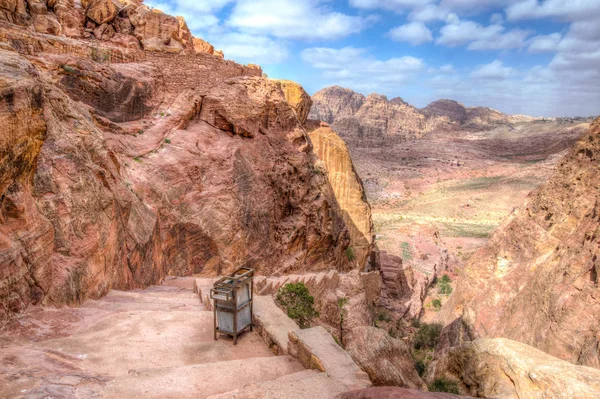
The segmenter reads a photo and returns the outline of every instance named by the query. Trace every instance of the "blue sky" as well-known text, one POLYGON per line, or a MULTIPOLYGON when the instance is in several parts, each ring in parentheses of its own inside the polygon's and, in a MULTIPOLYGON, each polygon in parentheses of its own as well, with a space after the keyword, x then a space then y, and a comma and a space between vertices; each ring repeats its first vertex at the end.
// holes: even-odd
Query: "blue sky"
POLYGON ((419 108, 439 98, 455 99, 469 106, 482 105, 508 112, 540 116, 600 115, 600 23, 600 0, 261 0, 145 0, 146 4, 170 14, 184 16, 194 35, 210 42, 224 51, 226 58, 239 62, 260 64, 269 77, 296 80, 311 94, 327 86, 337 84, 365 94, 376 92, 392 97, 400 97, 419 108))

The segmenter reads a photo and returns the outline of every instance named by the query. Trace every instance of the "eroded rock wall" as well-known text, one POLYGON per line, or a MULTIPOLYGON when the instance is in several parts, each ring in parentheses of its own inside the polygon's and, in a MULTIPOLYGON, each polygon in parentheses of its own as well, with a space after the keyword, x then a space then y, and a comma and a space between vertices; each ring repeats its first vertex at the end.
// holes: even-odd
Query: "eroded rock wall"
POLYGON ((246 263, 266 275, 327 270, 347 271, 355 267, 345 254, 352 241, 327 175, 315 172, 317 160, 297 110, 289 105, 280 84, 262 78, 259 66, 242 66, 207 53, 152 53, 113 44, 96 45, 94 40, 41 35, 10 24, 0 26, 0 89, 2 93, 0 139, 0 314, 4 316, 21 311, 31 304, 68 305, 104 295, 111 289, 131 289, 159 282, 164 276, 197 273, 217 276, 246 263))
POLYGON ((332 185, 338 202, 343 212, 343 217, 350 232, 352 246, 347 255, 352 260, 356 259, 359 266, 364 269, 370 257, 374 244, 374 232, 371 214, 371 209, 366 197, 362 182, 353 165, 349 151, 344 141, 327 124, 316 121, 309 121, 306 126, 317 157, 323 162, 327 176, 332 185))
POLYGON ((562 161, 549 181, 531 194, 524 205, 512 213, 492 237, 487 245, 476 253, 469 261, 454 293, 442 309, 441 318, 449 327, 450 344, 457 344, 461 337, 504 337, 525 343, 561 359, 578 364, 600 367, 600 296, 598 255, 600 248, 600 119, 597 119, 562 161))

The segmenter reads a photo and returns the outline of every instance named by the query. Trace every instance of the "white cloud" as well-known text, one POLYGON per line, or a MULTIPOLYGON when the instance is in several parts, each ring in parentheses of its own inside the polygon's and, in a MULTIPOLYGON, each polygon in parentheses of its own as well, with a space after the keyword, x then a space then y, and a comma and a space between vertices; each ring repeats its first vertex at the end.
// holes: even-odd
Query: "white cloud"
POLYGON ((419 45, 433 40, 432 32, 428 29, 426 25, 421 22, 416 22, 416 21, 395 28, 389 31, 389 37, 396 41, 401 41, 408 42, 414 45, 419 45))
POLYGON ((597 0, 544 0, 540 1, 536 0, 523 0, 509 6, 506 11, 507 17, 512 20, 534 19, 550 17, 573 21, 587 19, 597 19, 600 15, 600 2, 597 0))
POLYGON ((223 50, 228 59, 232 59, 239 62, 247 62, 265 65, 283 62, 288 58, 289 52, 286 45, 263 35, 254 35, 242 33, 231 32, 215 36, 212 42, 216 47, 223 50))
POLYGON ((449 64, 444 64, 446 65, 443 65, 439 68, 442 73, 454 73, 455 71, 453 65, 449 64))
POLYGON ((364 9, 384 9, 401 11, 405 9, 411 9, 431 2, 434 0, 366 0, 350 0, 349 2, 351 6, 364 9))
POLYGON ((505 28, 501 25, 495 25, 485 26, 473 21, 465 21, 454 18, 448 20, 451 21, 441 28, 440 32, 440 36, 436 41, 437 44, 453 47, 464 45, 468 43, 468 50, 477 50, 510 49, 521 48, 524 44, 525 40, 531 33, 520 29, 515 29, 505 32, 505 28))
POLYGON ((444 8, 433 4, 429 4, 422 7, 416 8, 410 13, 408 18, 413 21, 429 22, 436 21, 443 21, 447 19, 450 13, 449 9, 444 8))
POLYGON ((322 5, 323 1, 313 0, 298 1, 294 0, 238 0, 227 22, 227 26, 247 32, 271 35, 279 38, 294 39, 334 39, 344 37, 360 31, 369 23, 368 19, 331 11, 322 5))
POLYGON ((558 46, 563 36, 559 33, 554 33, 547 35, 539 35, 534 37, 530 40, 529 45, 528 51, 532 53, 543 52, 554 52, 558 50, 558 46))
POLYGON ((359 90, 385 91, 392 87, 400 87, 424 69, 424 62, 418 58, 406 56, 384 60, 379 60, 369 55, 366 49, 350 47, 345 47, 340 49, 328 48, 308 48, 301 52, 301 59, 315 68, 322 70, 322 76, 330 84, 337 84, 359 90))
POLYGON ((496 60, 488 64, 482 65, 474 69, 470 76, 475 79, 488 80, 505 80, 515 75, 518 72, 514 69, 509 67, 504 66, 500 60, 496 60))

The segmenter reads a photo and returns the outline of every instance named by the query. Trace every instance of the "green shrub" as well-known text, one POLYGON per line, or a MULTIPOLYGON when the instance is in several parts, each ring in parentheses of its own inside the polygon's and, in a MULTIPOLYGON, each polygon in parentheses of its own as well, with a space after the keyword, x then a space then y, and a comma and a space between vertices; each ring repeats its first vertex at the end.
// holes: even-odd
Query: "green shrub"
POLYGON ((384 322, 391 322, 391 317, 388 311, 383 309, 378 312, 377 320, 384 322))
POLYGON ((438 311, 441 309, 442 305, 441 300, 436 298, 432 301, 432 305, 435 310, 438 311))
POLYGON ((320 315, 313 307, 314 303, 314 297, 311 295, 308 289, 303 282, 287 284, 279 289, 276 298, 277 302, 286 312, 289 317, 296 321, 301 328, 306 328, 310 327, 312 320, 320 315))
POLYGON ((165 138, 165 143, 168 144, 172 143, 171 142, 171 140, 167 138, 166 140, 165 138))
POLYGON ((443 328, 442 324, 431 324, 423 323, 418 330, 415 335, 413 340, 413 344, 414 348, 418 350, 423 348, 430 349, 434 349, 439 341, 439 338, 443 328))
POLYGON ((420 377, 421 376, 422 377, 424 375, 427 368, 427 367, 424 361, 420 359, 415 359, 414 364, 417 371, 420 377))
POLYGON ((437 283, 438 287, 438 293, 441 295, 449 295, 451 294, 453 290, 450 284, 452 281, 448 275, 443 275, 440 280, 439 279, 437 283))
POLYGON ((411 322, 412 327, 416 328, 420 328, 421 327, 421 323, 420 320, 415 318, 411 322))
POLYGON ((444 392, 454 394, 459 394, 458 386, 456 382, 447 379, 439 378, 440 379, 435 379, 432 383, 428 385, 429 392, 444 392))
POLYGON ((70 66, 66 65, 62 65, 63 70, 68 73, 73 74, 75 74, 77 72, 76 69, 70 66))
POLYGON ((438 293, 441 295, 445 295, 447 296, 451 294, 453 290, 451 286, 448 284, 441 284, 438 289, 438 293))
POLYGON ((355 257, 355 254, 352 246, 348 246, 345 252, 347 257, 350 262, 354 261, 355 257))
POLYGON ((138 157, 136 157, 132 159, 135 160, 133 161, 140 163, 143 161, 138 157))

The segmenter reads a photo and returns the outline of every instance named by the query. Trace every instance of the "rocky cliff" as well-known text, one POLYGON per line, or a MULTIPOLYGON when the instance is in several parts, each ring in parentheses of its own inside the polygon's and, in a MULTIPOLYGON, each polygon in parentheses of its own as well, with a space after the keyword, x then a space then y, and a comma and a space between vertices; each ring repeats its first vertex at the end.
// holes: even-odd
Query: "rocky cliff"
POLYGON ((389 100, 384 95, 372 94, 366 97, 351 90, 335 86, 319 91, 313 95, 313 106, 309 118, 328 122, 347 141, 356 141, 380 143, 384 141, 404 141, 418 137, 432 129, 433 125, 415 108, 406 103, 400 98, 389 100))
POLYGON ((327 175, 319 172, 318 159, 301 120, 308 108, 301 102, 292 107, 285 98, 285 84, 262 78, 260 67, 239 65, 198 49, 208 48, 191 37, 184 22, 133 2, 74 1, 32 2, 15 1, 16 7, 2 5, 5 22, 0 24, 0 120, 0 281, 0 315, 21 311, 30 304, 75 304, 104 295, 111 289, 130 289, 158 282, 166 275, 206 274, 215 275, 228 272, 245 262, 263 274, 350 269, 356 265, 346 256, 352 239, 327 175), (134 27, 127 40, 140 42, 136 47, 88 33, 106 24, 104 32, 128 22, 134 27), (41 14, 61 26, 42 35, 31 28, 41 14))
POLYGON ((385 95, 371 94, 366 97, 349 89, 333 86, 319 91, 312 96, 313 102, 310 118, 327 122, 349 143, 363 146, 380 145, 391 142, 400 142, 415 139, 435 130, 463 128, 477 130, 488 129, 501 125, 532 121, 536 118, 520 115, 508 115, 492 109, 483 107, 467 107, 453 100, 438 100, 421 109, 417 109, 399 98, 389 100, 385 95))
POLYGON ((309 121, 306 126, 309 136, 314 147, 314 152, 323 163, 323 170, 327 175, 342 210, 342 216, 349 230, 352 244, 348 251, 347 256, 351 259, 355 259, 361 267, 365 266, 372 252, 374 243, 374 231, 371 216, 371 210, 366 198, 365 192, 362 183, 355 170, 347 147, 343 140, 325 122, 309 121))
POLYGON ((562 161, 549 181, 531 194, 524 205, 511 214, 486 245, 470 259, 459 282, 457 289, 441 312, 442 320, 449 326, 447 330, 450 345, 458 343, 462 337, 469 339, 479 337, 505 337, 525 343, 557 357, 577 364, 600 367, 600 291, 599 287, 600 213, 600 119, 597 119, 562 161))

